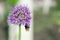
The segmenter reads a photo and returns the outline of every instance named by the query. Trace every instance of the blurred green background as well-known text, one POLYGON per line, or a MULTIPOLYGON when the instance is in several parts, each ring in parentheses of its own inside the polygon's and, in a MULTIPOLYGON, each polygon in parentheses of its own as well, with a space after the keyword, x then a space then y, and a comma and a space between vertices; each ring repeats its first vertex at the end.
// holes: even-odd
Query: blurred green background
POLYGON ((54 0, 57 2, 56 7, 50 7, 50 10, 48 14, 47 15, 43 14, 42 9, 41 8, 37 10, 34 10, 34 40, 60 40, 60 0, 54 0))

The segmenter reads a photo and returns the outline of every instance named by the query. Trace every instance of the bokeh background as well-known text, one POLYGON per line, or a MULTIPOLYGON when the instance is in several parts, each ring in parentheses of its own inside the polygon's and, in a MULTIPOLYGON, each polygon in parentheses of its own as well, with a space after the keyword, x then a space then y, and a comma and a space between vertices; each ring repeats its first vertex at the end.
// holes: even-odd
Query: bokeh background
POLYGON ((35 10, 34 10, 34 40, 60 40, 60 0, 49 0, 47 1, 47 0, 45 0, 46 3, 44 4, 44 0, 35 0, 35 2, 34 3, 37 3, 35 4, 35 10), (51 5, 52 3, 53 5, 51 5), (49 3, 49 2, 51 2, 49 3), (45 5, 45 6, 44 6, 45 5))
MULTIPOLYGON (((33 13, 34 19, 33 17, 33 22, 34 28, 33 26, 34 30, 34 40, 60 40, 60 0, 32 0, 33 2, 33 13)), ((9 27, 7 22, 7 18, 10 11, 12 7, 14 7, 18 1, 19 0, 0 0, 0 40, 8 40, 8 29, 9 27)))

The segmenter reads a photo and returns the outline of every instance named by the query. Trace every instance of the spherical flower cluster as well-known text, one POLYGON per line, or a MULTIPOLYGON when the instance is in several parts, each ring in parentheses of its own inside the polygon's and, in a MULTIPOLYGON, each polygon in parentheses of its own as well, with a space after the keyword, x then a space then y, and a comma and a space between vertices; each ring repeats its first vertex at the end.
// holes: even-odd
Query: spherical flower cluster
POLYGON ((23 6, 22 5, 14 7, 8 17, 8 23, 16 24, 21 25, 21 24, 25 25, 30 26, 31 14, 30 16, 31 13, 28 7, 27 6, 23 6))

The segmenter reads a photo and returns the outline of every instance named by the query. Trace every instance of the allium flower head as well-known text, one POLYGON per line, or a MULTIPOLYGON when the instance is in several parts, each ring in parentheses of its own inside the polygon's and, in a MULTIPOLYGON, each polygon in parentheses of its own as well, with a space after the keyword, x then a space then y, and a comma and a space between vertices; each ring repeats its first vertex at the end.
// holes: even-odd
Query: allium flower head
POLYGON ((12 9, 11 13, 8 18, 8 23, 16 24, 21 25, 19 24, 28 25, 29 27, 30 23, 31 17, 29 8, 26 6, 25 6, 19 5, 21 6, 17 6, 12 9))

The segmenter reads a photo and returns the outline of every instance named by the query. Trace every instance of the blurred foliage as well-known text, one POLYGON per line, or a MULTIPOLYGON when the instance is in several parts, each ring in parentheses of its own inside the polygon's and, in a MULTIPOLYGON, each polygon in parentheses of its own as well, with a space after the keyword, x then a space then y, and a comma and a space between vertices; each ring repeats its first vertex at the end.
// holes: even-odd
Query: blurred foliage
POLYGON ((56 0, 57 4, 57 10, 60 10, 60 0, 56 0))
POLYGON ((49 15, 43 15, 42 11, 41 13, 40 10, 36 10, 38 11, 34 11, 34 40, 60 40, 59 38, 60 37, 56 35, 60 35, 59 32, 60 34, 60 11, 55 10, 55 11, 50 12, 49 15))
POLYGON ((34 11, 34 40, 60 40, 60 0, 56 0, 57 4, 57 6, 53 8, 52 6, 50 9, 50 13, 49 11, 48 15, 45 15, 43 14, 41 9, 35 10, 34 11))
POLYGON ((47 16, 42 14, 42 11, 40 10, 36 10, 38 11, 34 11, 34 25, 35 29, 34 27, 35 31, 35 32, 39 32, 40 30, 44 30, 45 28, 49 28, 47 29, 52 28, 53 22, 52 24, 51 15, 47 16), (41 11, 41 12, 40 13, 40 11, 41 11), (39 27, 40 27, 40 28, 39 29, 39 27))
POLYGON ((7 5, 13 5, 11 6, 17 5, 15 4, 19 1, 17 0, 7 0, 5 1, 9 4, 7 5))
POLYGON ((51 17, 52 21, 59 25, 60 25, 60 11, 55 11, 51 13, 51 17))

